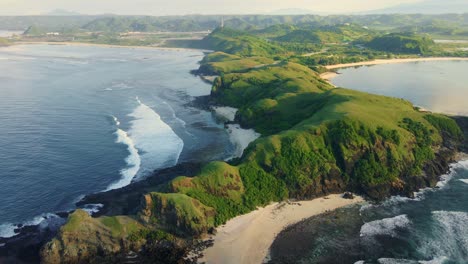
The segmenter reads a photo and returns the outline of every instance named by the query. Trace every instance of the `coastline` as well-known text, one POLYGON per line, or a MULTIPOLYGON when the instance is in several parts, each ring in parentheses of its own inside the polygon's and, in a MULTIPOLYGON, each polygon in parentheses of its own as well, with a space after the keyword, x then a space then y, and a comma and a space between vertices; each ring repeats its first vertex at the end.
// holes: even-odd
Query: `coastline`
POLYGON ((404 63, 411 62, 415 62, 438 61, 468 61, 468 57, 428 57, 426 58, 418 58, 396 59, 380 59, 371 61, 367 61, 354 63, 350 63, 330 65, 324 66, 329 70, 351 67, 364 66, 374 65, 387 64, 404 63))
MULTIPOLYGON (((391 220, 386 223, 392 223, 390 221, 406 214, 399 212, 396 217, 379 218, 370 220, 362 218, 362 209, 384 206, 388 206, 401 207, 400 203, 416 203, 426 199, 426 192, 438 192, 443 189, 448 185, 455 173, 455 168, 466 167, 468 160, 468 154, 463 152, 457 152, 454 157, 454 161, 449 164, 449 168, 446 174, 440 175, 439 179, 435 186, 422 188, 416 191, 413 198, 398 196, 390 196, 386 200, 374 204, 373 202, 360 206, 361 205, 343 207, 323 214, 314 216, 287 227, 278 234, 270 249, 271 258, 269 259, 274 263, 302 263, 311 256, 307 254, 310 249, 310 245, 314 245, 318 241, 320 236, 325 236, 330 240, 335 241, 335 246, 332 244, 328 244, 328 250, 324 250, 325 254, 320 257, 320 263, 364 263, 361 256, 354 254, 360 251, 360 237, 362 237, 362 228, 367 224, 374 222, 382 224, 374 226, 373 230, 382 229, 388 231, 386 228, 399 228, 395 225, 385 226, 385 220, 391 220), (335 252, 336 248, 347 249, 343 251, 335 252), (328 238, 328 234, 332 234, 338 231, 338 233, 328 238), (357 226, 357 237, 353 228, 357 226), (338 240, 340 244, 336 244, 338 240)), ((424 263, 416 261, 413 263, 424 263)))
POLYGON ((41 45, 74 46, 96 47, 117 48, 124 48, 147 49, 153 49, 169 51, 191 51, 208 52, 212 52, 211 50, 188 48, 165 47, 161 46, 137 46, 125 45, 103 44, 96 43, 76 42, 58 42, 36 41, 38 42, 32 41, 17 41, 19 42, 14 42, 9 46, 24 45, 41 45))
POLYGON ((468 57, 429 57, 425 58, 417 58, 395 59, 379 59, 370 61, 366 61, 353 63, 349 63, 329 65, 324 66, 328 71, 320 74, 319 76, 323 79, 327 81, 331 84, 331 79, 335 78, 338 74, 335 70, 345 68, 365 66, 381 65, 386 64, 393 64, 402 63, 417 62, 440 61, 468 61, 468 57))
POLYGON ((200 263, 204 262, 208 264, 215 263, 224 263, 228 264, 241 263, 262 263, 268 256, 269 250, 277 235, 288 226, 299 222, 306 218, 321 214, 341 207, 364 202, 363 198, 358 196, 353 199, 345 199, 339 193, 327 196, 308 201, 275 203, 247 214, 231 219, 224 225, 217 228, 217 234, 213 237, 214 241, 214 245, 206 249, 203 253, 203 257, 199 259, 200 263))

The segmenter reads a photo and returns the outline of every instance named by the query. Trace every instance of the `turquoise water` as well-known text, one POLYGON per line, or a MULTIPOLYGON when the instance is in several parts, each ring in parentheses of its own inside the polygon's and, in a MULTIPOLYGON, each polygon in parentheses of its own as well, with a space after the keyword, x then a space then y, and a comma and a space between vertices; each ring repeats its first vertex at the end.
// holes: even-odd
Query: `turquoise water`
POLYGON ((189 106, 196 96, 210 94, 210 86, 189 73, 203 57, 204 53, 195 51, 168 51, 151 49, 112 48, 54 45, 29 45, 0 48, 0 183, 0 237, 13 236, 14 223, 38 223, 54 215, 44 214, 72 209, 75 203, 83 195, 121 187, 146 176, 156 169, 169 167, 181 162, 223 159, 229 156, 233 149, 223 126, 215 121, 211 113, 189 106))
MULTIPOLYGON (((459 264, 468 263, 468 162, 464 161, 453 165, 450 173, 443 176, 438 189, 424 190, 416 194, 416 200, 402 197, 394 197, 379 205, 367 205, 342 209, 330 216, 315 217, 293 226, 279 235, 271 249, 272 263, 372 263, 387 264, 455 263, 459 264)), ((445 62, 429 62, 379 65, 368 67, 341 69, 338 76, 331 81, 335 85, 367 92, 407 99, 419 106, 432 111, 463 115, 468 115, 468 62, 443 61, 445 62)))

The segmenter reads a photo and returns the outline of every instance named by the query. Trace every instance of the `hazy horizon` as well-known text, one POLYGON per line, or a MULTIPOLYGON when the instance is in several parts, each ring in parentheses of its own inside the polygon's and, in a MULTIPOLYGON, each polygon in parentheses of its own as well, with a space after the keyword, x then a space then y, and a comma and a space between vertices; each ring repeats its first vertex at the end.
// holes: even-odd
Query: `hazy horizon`
POLYGON ((279 10, 284 10, 288 9, 292 12, 299 12, 323 14, 354 13, 363 13, 378 10, 393 9, 399 11, 394 8, 419 6, 430 7, 429 13, 432 11, 436 12, 440 11, 440 5, 457 5, 457 8, 449 9, 461 12, 468 12, 468 4, 461 0, 454 0, 449 3, 445 3, 441 0, 364 0, 360 1, 350 0, 332 0, 328 1, 314 0, 293 0, 287 1, 269 0, 200 0, 196 2, 189 0, 174 0, 169 2, 160 0, 136 0, 132 1, 124 0, 102 0, 98 1, 84 0, 44 0, 40 1, 32 0, 0 0, 0 15, 38 15, 45 14, 58 9, 90 15, 103 14, 130 15, 179 15, 202 14, 208 15, 213 14, 264 14, 273 13, 279 10))

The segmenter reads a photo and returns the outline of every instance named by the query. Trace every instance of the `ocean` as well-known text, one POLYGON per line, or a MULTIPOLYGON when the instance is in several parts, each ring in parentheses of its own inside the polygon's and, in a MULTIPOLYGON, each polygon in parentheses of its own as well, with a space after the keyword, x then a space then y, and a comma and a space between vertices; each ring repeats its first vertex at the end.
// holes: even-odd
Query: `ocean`
POLYGON ((182 162, 204 162, 229 158, 235 150, 224 127, 210 111, 201 110, 192 104, 196 97, 210 94, 211 86, 189 73, 205 55, 199 51, 182 51, 136 48, 118 48, 83 46, 47 45, 22 45, 0 48, 0 188, 0 237, 13 237, 16 224, 38 224, 54 217, 53 213, 75 209, 74 204, 85 195, 122 187, 136 180, 142 179, 157 169, 170 167, 182 162))
MULTIPOLYGON (((428 189, 417 192, 415 200, 404 197, 393 197, 380 204, 369 204, 349 207, 305 220, 288 228, 278 235, 271 248, 271 263, 369 263, 390 264, 455 263, 459 264, 468 263, 468 161, 463 161, 452 165, 451 173, 443 176, 436 189, 428 189)), ((421 107, 432 111, 460 115, 468 115, 468 61, 443 61, 380 65, 343 69, 339 70, 339 75, 331 81, 334 85, 368 92, 407 99, 421 107)))

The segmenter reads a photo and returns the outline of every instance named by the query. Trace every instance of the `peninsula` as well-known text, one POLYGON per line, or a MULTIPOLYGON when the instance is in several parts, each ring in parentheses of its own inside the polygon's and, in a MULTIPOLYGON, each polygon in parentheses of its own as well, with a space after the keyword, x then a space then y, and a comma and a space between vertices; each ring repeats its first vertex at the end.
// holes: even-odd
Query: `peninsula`
MULTIPOLYGON (((227 162, 215 161, 205 165, 197 172, 171 175, 167 181, 153 185, 141 194, 140 202, 129 209, 127 214, 123 215, 104 209, 120 207, 111 199, 106 200, 101 217, 92 217, 82 210, 76 210, 54 239, 42 247, 41 256, 44 263, 79 263, 117 261, 137 252, 138 261, 173 263, 183 259, 188 262, 195 261, 194 248, 203 248, 204 238, 231 219, 271 204, 287 200, 306 200, 347 191, 358 193, 371 200, 381 200, 392 195, 412 196, 413 192, 421 188, 435 186, 441 174, 445 173, 464 142, 464 133, 454 118, 443 115, 421 112, 408 101, 334 87, 321 78, 318 72, 307 66, 287 58, 290 53, 286 48, 264 40, 251 34, 226 28, 218 28, 201 41, 204 47, 216 51, 207 55, 201 63, 198 74, 219 76, 214 81, 209 104, 236 108, 235 121, 243 127, 255 129, 262 136, 250 144, 241 157, 227 162)), ((327 209, 337 208, 336 204, 327 209)), ((214 256, 208 252, 207 258, 214 256)))

